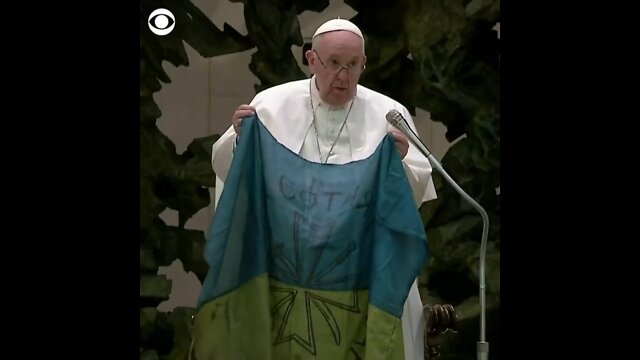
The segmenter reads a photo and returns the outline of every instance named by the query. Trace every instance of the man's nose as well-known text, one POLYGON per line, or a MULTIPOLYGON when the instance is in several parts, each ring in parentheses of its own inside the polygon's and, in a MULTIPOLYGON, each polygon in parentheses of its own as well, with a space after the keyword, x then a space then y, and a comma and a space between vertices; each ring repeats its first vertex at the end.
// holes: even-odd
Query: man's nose
POLYGON ((338 79, 341 81, 347 81, 349 78, 348 70, 344 67, 342 67, 339 71, 337 75, 337 79, 338 79))

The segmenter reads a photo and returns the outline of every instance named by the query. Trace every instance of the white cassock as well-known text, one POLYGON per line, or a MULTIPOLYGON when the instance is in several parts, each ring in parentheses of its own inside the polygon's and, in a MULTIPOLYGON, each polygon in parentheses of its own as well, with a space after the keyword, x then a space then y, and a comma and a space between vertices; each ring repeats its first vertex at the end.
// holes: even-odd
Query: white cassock
MULTIPOLYGON (((408 110, 398 102, 384 95, 359 85, 354 100, 339 108, 332 107, 321 101, 313 78, 286 83, 269 88, 256 95, 251 104, 256 110, 258 117, 278 142, 307 160, 317 162, 324 162, 332 146, 333 147, 327 163, 342 164, 363 159, 371 156, 391 127, 386 120, 385 116, 389 110, 396 109, 404 116, 413 130, 417 131, 408 110), (314 127, 312 105, 315 110, 316 123, 314 127)), ((405 359, 410 360, 424 360, 424 335, 423 306, 415 280, 406 300, 402 317, 405 359)), ((427 159, 409 141, 409 150, 402 162, 413 193, 416 206, 419 207, 422 203, 437 198, 431 176, 432 168, 427 159)), ((217 178, 216 185, 216 201, 219 196, 231 162, 236 134, 232 125, 213 146, 212 165, 217 178)))

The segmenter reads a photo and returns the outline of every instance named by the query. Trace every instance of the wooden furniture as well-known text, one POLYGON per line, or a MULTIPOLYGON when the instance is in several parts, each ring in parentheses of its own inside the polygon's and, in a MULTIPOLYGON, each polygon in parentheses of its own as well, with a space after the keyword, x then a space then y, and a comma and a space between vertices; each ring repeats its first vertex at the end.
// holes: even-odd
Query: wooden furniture
POLYGON ((449 304, 441 305, 432 305, 428 304, 424 306, 424 315, 426 323, 425 340, 425 360, 436 360, 440 355, 439 348, 442 341, 441 335, 449 331, 457 332, 458 328, 458 318, 453 306, 449 304))

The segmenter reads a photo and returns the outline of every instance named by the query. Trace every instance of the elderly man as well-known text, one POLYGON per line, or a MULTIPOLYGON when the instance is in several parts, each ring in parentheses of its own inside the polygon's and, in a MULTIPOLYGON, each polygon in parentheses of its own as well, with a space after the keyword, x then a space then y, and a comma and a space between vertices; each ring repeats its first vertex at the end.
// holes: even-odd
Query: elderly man
MULTIPOLYGON (((270 88, 256 95, 250 105, 241 105, 233 115, 232 125, 213 146, 212 167, 220 180, 225 181, 239 139, 242 135, 242 119, 256 115, 277 141, 292 152, 309 161, 322 164, 346 164, 365 159, 372 155, 387 134, 393 138, 405 172, 416 207, 424 202, 436 198, 435 190, 431 180, 431 168, 429 163, 399 130, 394 129, 386 122, 385 115, 391 109, 397 109, 416 131, 408 110, 401 104, 386 96, 358 84, 366 62, 364 37, 358 27, 345 19, 333 19, 319 27, 313 37, 312 48, 305 55, 313 76, 309 79, 295 81, 270 88)), ((422 305, 415 280, 407 296, 402 315, 402 337, 405 359, 423 359, 423 344, 424 324, 422 316, 422 305)))

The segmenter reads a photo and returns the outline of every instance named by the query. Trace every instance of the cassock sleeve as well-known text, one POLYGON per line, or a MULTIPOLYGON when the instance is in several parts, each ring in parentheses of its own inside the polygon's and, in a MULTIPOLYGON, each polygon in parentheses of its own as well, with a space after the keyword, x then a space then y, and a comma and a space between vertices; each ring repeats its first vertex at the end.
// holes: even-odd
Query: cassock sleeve
POLYGON ((226 178, 232 159, 235 141, 237 134, 231 125, 224 134, 213 144, 212 151, 212 167, 217 177, 221 179, 224 182, 226 178))
MULTIPOLYGON (((438 198, 433 183, 432 172, 433 170, 429 161, 409 140, 409 148, 406 157, 402 160, 403 166, 412 190, 416 206, 420 207, 422 203, 438 198)), ((406 108, 403 107, 399 109, 413 131, 418 134, 412 117, 406 108)))
MULTIPOLYGON (((211 158, 212 167, 217 177, 224 183, 226 179, 230 166, 237 141, 237 135, 232 125, 230 125, 223 135, 215 142, 212 148, 212 160, 211 158)), ((256 101, 261 97, 259 92, 249 104, 251 106, 256 107, 256 101)))

